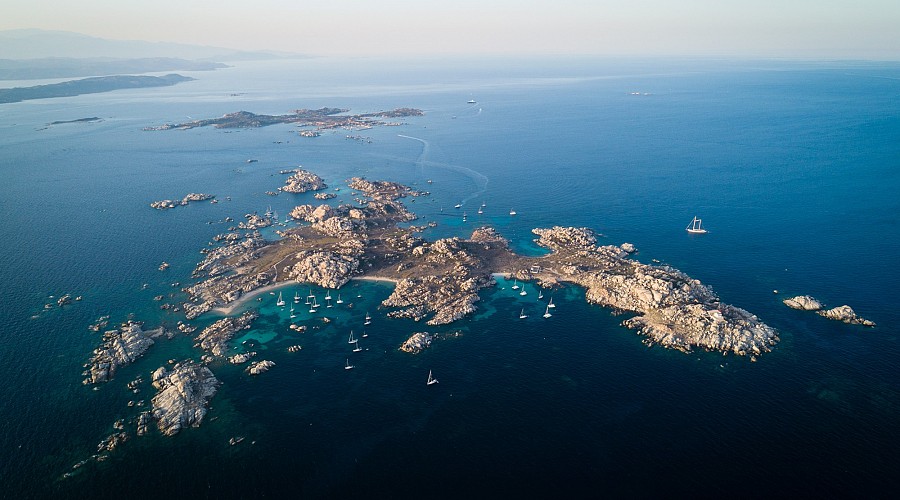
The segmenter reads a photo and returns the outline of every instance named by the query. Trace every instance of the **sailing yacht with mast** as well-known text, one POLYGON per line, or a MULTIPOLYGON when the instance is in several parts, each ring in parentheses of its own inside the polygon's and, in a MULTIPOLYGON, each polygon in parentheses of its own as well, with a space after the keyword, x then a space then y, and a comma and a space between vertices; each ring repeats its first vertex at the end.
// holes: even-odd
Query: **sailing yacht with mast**
POLYGON ((437 384, 438 382, 438 380, 433 377, 432 372, 430 369, 426 385, 430 385, 437 384))
POLYGON ((549 311, 550 306, 548 305, 545 310, 545 313, 543 314, 543 318, 548 318, 552 317, 552 315, 549 311))
POLYGON ((514 279, 514 285, 510 288, 513 290, 518 290, 520 288, 518 284, 516 279, 514 279))
POLYGON ((338 297, 336 301, 336 304, 342 304, 345 302, 341 299, 340 294, 338 294, 338 297))
POLYGON ((294 308, 293 303, 290 308, 290 319, 292 319, 296 318, 296 315, 294 311, 294 308))
POLYGON ((353 331, 351 330, 348 342, 348 344, 352 344, 358 342, 358 340, 354 338, 353 331))
POLYGON ((282 293, 280 292, 279 291, 278 301, 277 299, 276 305, 279 307, 284 307, 286 303, 283 299, 282 297, 282 293))
POLYGON ((294 301, 295 305, 297 303, 299 303, 300 299, 299 293, 297 290, 295 293, 294 301))
POLYGON ((346 363, 344 369, 346 370, 350 370, 354 368, 354 365, 351 365, 349 362, 349 358, 347 358, 346 363))
POLYGON ((367 311, 365 318, 365 320, 364 325, 368 325, 371 324, 371 317, 367 311))
POLYGON ((529 316, 528 315, 524 313, 524 308, 520 311, 519 319, 525 319, 529 316))
POLYGON ((707 230, 702 228, 701 225, 702 222, 701 219, 695 216, 691 222, 686 228, 686 232, 693 234, 703 234, 707 233, 707 230))
POLYGON ((549 308, 555 308, 556 306, 553 302, 553 301, 552 297, 551 297, 547 306, 549 308))

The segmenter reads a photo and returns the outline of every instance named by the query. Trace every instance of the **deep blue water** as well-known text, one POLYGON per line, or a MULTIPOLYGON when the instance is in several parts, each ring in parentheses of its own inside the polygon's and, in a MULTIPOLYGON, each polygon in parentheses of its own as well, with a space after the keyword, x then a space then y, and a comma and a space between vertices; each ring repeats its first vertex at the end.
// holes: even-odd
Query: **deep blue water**
POLYGON ((563 61, 429 61, 323 60, 242 64, 177 86, 8 104, 0 107, 0 204, 6 228, 0 258, 3 305, 0 309, 0 478, 10 498, 158 496, 400 496, 606 494, 886 493, 897 489, 900 404, 897 291, 900 279, 894 260, 900 253, 900 65, 885 63, 759 63, 716 61, 563 61), (220 220, 272 207, 283 215, 310 195, 265 196, 283 182, 278 170, 298 165, 314 170, 336 187, 355 174, 410 183, 434 193, 409 204, 413 211, 440 224, 426 236, 464 235, 479 224, 493 224, 522 252, 537 253, 530 228, 556 224, 592 227, 609 243, 634 242, 640 260, 668 262, 715 288, 724 301, 750 310, 780 331, 781 343, 756 363, 701 351, 690 354, 646 347, 607 310, 587 305, 577 287, 557 292, 555 317, 543 320, 535 289, 523 299, 503 283, 485 292, 476 317, 438 328, 385 318, 376 305, 391 292, 388 284, 354 282, 345 289, 355 307, 327 312, 335 321, 325 326, 302 312, 298 321, 320 328, 296 335, 268 294, 250 336, 275 367, 259 377, 247 377, 239 367, 213 365, 223 384, 202 427, 172 437, 133 438, 103 463, 81 468, 73 478, 59 479, 111 432, 114 420, 137 415, 126 401, 153 397, 149 384, 135 397, 124 384, 174 359, 200 356, 187 337, 158 341, 143 358, 96 391, 81 385, 81 368, 100 339, 85 327, 101 314, 172 326, 181 317, 159 310, 153 295, 178 293, 209 239, 225 229, 220 220), (411 105, 427 112, 406 125, 361 131, 372 144, 346 140, 343 132, 304 140, 289 125, 247 130, 141 131, 144 127, 243 110, 273 114, 324 105, 361 112, 411 105), (783 295, 809 293, 831 306, 846 304, 880 325, 872 330, 840 324, 782 306, 783 295), (462 333, 415 357, 395 350, 410 333, 423 330, 462 333), (222 201, 158 212, 147 203, 193 192, 215 193, 222 201), (375 313, 361 354, 348 352, 347 331, 361 327, 366 309, 375 313), (66 292, 85 296, 81 303, 41 313, 43 304, 66 292), (711 233, 693 238, 683 228, 697 214, 711 233), (45 126, 48 122, 100 116, 103 122, 45 126), (226 443, 237 434, 248 438, 238 447, 226 443), (155 269, 163 259, 173 264, 164 274, 155 269), (430 369, 441 384, 423 384, 430 369), (298 354, 285 352, 295 342, 305 346, 298 354), (488 204, 484 216, 474 214, 482 200, 488 204), (342 369, 348 356, 357 368, 342 369))

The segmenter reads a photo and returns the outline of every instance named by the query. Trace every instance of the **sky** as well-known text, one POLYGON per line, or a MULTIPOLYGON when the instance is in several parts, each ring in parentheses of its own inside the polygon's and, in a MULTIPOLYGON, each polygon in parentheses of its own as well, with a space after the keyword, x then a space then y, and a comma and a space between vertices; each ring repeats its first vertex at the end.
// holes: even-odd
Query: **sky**
POLYGON ((625 56, 646 55, 875 59, 900 60, 900 0, 376 0, 12 0, 3 0, 0 30, 30 28, 73 31, 103 38, 177 42, 249 50, 266 49, 320 55, 407 55, 474 54, 545 55, 560 54, 625 56))

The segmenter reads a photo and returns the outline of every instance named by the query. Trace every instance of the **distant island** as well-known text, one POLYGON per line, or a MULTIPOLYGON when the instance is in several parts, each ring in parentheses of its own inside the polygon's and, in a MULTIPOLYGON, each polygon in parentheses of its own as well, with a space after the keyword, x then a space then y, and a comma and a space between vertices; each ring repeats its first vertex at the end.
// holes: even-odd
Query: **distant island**
POLYGON ((280 124, 293 123, 302 126, 311 126, 321 129, 347 128, 366 129, 376 126, 389 126, 402 125, 398 122, 386 122, 381 120, 392 118, 398 118, 424 115, 424 111, 413 108, 399 108, 389 111, 382 111, 351 115, 346 115, 349 109, 323 107, 318 109, 299 109, 290 114, 278 115, 266 115, 243 111, 229 113, 217 118, 204 119, 174 124, 168 124, 152 127, 147 127, 143 130, 156 130, 189 129, 199 127, 212 126, 216 128, 252 128, 280 124))
POLYGON ((161 77, 147 76, 123 75, 109 76, 88 78, 52 84, 4 89, 0 89, 0 104, 17 102, 29 100, 59 97, 66 97, 124 89, 171 86, 182 82, 191 81, 195 79, 177 74, 170 74, 161 77))

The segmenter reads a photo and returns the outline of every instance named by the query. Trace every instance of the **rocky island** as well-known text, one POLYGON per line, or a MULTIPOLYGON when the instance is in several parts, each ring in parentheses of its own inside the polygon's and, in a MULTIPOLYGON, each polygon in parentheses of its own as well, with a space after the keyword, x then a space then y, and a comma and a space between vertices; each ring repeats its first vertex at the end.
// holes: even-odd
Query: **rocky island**
POLYGON ((103 335, 103 344, 95 350, 89 362, 85 367, 89 369, 83 373, 88 377, 82 382, 86 385, 109 381, 115 374, 118 368, 128 365, 143 355, 146 350, 154 344, 154 338, 164 335, 166 331, 161 327, 154 330, 143 331, 141 322, 129 321, 117 329, 106 331, 103 335))
POLYGON ((220 383, 209 369, 191 360, 177 363, 170 372, 161 367, 152 373, 152 382, 159 392, 152 400, 152 416, 156 419, 159 430, 165 435, 171 436, 178 433, 182 428, 191 426, 196 427, 200 425, 206 414, 208 402, 215 394, 220 383))
POLYGON ((376 277, 397 282, 394 291, 382 304, 390 317, 423 320, 430 325, 445 325, 475 312, 480 290, 495 284, 494 272, 553 287, 568 283, 585 287, 588 301, 631 316, 621 324, 646 336, 646 344, 656 344, 688 352, 694 347, 754 357, 769 350, 778 340, 777 332, 748 311, 723 303, 710 288, 674 268, 640 263, 630 256, 635 250, 631 244, 598 246, 595 234, 587 228, 559 227, 535 229, 536 242, 552 252, 542 257, 526 257, 512 253, 506 240, 490 227, 478 228, 467 238, 454 237, 428 242, 418 235, 425 227, 398 225, 417 219, 399 199, 427 195, 397 183, 354 178, 347 185, 359 194, 358 205, 300 205, 290 212, 291 217, 305 224, 281 232, 282 239, 267 243, 253 233, 234 233, 235 237, 223 237, 218 248, 211 250, 193 273, 201 282, 184 289, 191 298, 184 306, 190 318, 212 309, 229 306, 244 294, 263 287, 284 282, 304 282, 336 290, 354 277, 376 277))
POLYGON ((154 208, 160 210, 164 210, 174 208, 178 206, 185 206, 192 202, 202 201, 214 199, 215 195, 199 193, 189 193, 180 200, 161 200, 150 203, 151 208, 154 208))
POLYGON ((786 299, 782 302, 787 306, 794 309, 809 311, 814 311, 819 315, 831 320, 840 321, 847 324, 852 324, 870 327, 876 326, 876 322, 860 317, 849 305, 843 305, 826 310, 821 302, 809 295, 804 295, 786 299))

